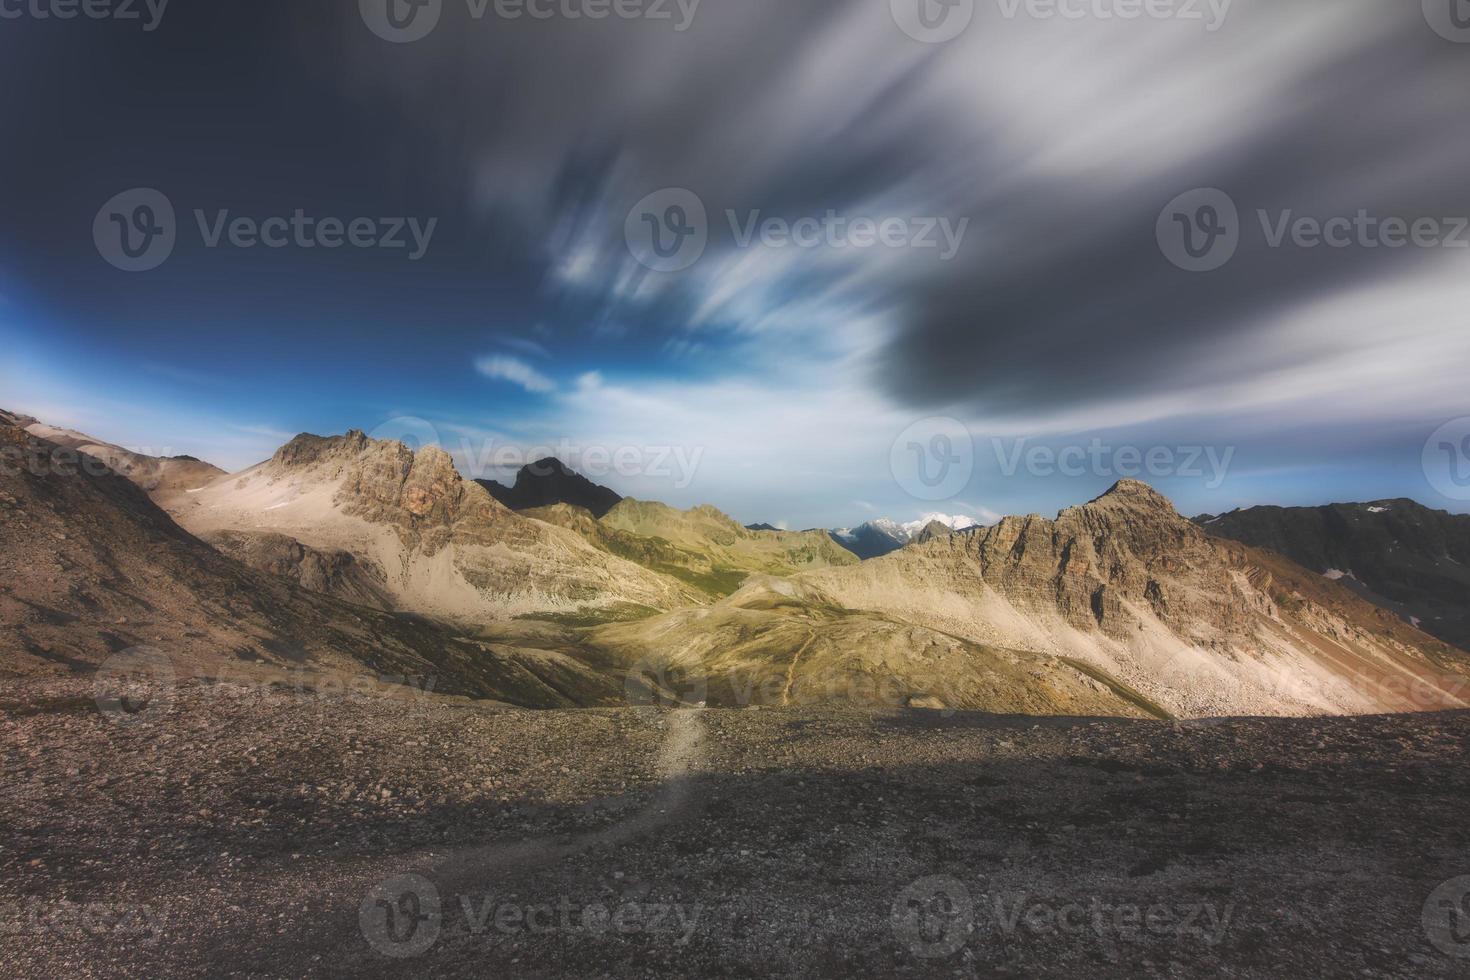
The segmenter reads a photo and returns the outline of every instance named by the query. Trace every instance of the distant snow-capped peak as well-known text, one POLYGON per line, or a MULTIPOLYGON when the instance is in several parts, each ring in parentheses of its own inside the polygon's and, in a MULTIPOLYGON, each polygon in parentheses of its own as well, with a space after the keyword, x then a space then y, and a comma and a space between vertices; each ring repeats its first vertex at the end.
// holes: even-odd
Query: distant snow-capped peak
POLYGON ((935 513, 925 515, 914 521, 901 523, 888 518, 879 518, 868 522, 855 528, 845 528, 836 530, 832 533, 843 539, 854 539, 865 529, 871 532, 875 531, 902 543, 908 543, 918 536, 930 523, 937 522, 957 531, 979 526, 977 521, 967 516, 954 516, 935 513))

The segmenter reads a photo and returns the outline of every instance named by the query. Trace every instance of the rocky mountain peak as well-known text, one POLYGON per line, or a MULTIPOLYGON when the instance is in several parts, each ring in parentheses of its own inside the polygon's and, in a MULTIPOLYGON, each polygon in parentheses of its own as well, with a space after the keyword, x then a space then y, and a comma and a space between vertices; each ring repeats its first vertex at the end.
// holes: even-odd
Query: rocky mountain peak
POLYGON ((1163 495, 1148 484, 1140 480, 1125 478, 1118 481, 1107 491, 1091 502, 1096 503, 1112 500, 1125 500, 1145 503, 1174 512, 1173 504, 1163 495))
POLYGON ((622 497, 611 489, 594 483, 554 457, 547 457, 519 469, 513 488, 494 481, 478 481, 493 497, 506 506, 518 511, 565 504, 584 508, 600 519, 621 501, 622 497))
POLYGON ((361 451, 370 441, 361 430, 351 430, 343 436, 333 436, 325 437, 307 433, 300 434, 278 449, 272 458, 272 463, 282 467, 295 468, 312 466, 331 456, 355 454, 361 451))

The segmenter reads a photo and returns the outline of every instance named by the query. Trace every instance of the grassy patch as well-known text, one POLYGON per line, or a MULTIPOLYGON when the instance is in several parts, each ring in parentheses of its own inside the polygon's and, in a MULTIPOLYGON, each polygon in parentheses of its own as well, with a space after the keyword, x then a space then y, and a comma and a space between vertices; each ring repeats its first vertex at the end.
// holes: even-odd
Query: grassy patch
POLYGON ((572 629, 587 628, 615 623, 640 621, 659 614, 660 610, 637 603, 626 602, 604 607, 596 607, 561 613, 529 613, 516 616, 516 620, 547 622, 572 629))

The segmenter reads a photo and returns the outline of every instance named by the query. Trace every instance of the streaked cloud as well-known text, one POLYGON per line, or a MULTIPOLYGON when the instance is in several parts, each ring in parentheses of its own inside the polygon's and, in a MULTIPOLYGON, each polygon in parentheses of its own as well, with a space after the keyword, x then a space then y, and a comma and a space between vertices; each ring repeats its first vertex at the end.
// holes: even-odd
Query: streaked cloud
POLYGON ((556 390, 556 383, 521 359, 512 356, 496 355, 481 358, 475 364, 476 370, 482 375, 493 380, 505 381, 519 386, 528 392, 542 394, 556 390))

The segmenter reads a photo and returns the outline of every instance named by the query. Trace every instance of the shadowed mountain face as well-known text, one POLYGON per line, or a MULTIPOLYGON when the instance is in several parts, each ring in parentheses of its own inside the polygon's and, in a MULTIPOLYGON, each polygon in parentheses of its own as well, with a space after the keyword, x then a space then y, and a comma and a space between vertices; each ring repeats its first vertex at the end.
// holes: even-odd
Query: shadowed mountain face
POLYGON ((1210 533, 1277 552, 1308 569, 1327 575, 1364 597, 1395 612, 1419 628, 1464 649, 1470 648, 1470 517, 1430 509, 1411 500, 1397 499, 1363 503, 1294 508, 1256 507, 1218 516, 1205 515, 1195 520, 1210 533))
POLYGON ((513 488, 494 481, 476 481, 505 506, 518 511, 563 504, 584 508, 598 518, 602 517, 624 498, 609 488, 596 484, 565 466, 559 459, 547 458, 526 466, 519 471, 513 488))

